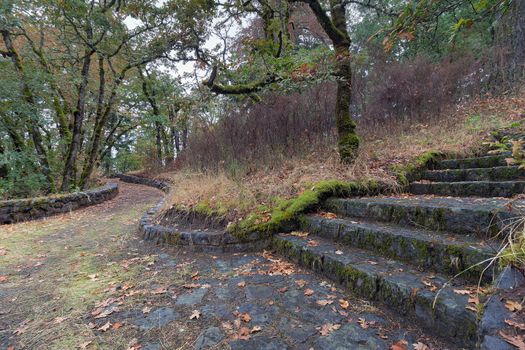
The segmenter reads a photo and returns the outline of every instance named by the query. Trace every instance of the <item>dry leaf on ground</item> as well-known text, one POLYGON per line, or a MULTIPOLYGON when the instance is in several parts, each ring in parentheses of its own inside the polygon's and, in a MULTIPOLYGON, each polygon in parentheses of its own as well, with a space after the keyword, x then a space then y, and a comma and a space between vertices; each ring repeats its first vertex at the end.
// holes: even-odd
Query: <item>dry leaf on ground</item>
POLYGON ((329 324, 325 324, 318 328, 319 331, 322 336, 326 336, 333 332, 333 331, 338 330, 341 326, 340 324, 336 324, 328 323, 329 324))
POLYGON ((505 302, 505 306, 510 312, 521 311, 522 309, 522 305, 518 302, 512 300, 508 300, 505 302))
POLYGON ((349 307, 349 302, 347 300, 341 299, 339 301, 339 306, 340 304, 341 308, 346 309, 349 307))
POLYGON ((408 350, 408 342, 405 340, 400 340, 396 342, 390 347, 390 350, 408 350))
POLYGON ((199 319, 201 315, 201 312, 198 310, 193 310, 192 315, 191 313, 190 319, 199 319))

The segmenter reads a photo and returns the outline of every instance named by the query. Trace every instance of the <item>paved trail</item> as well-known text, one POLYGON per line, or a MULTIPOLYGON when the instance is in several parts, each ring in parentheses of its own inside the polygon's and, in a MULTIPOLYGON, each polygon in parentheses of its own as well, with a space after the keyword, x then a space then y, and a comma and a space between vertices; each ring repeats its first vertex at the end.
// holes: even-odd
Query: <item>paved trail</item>
POLYGON ((148 187, 120 183, 120 194, 114 199, 103 204, 44 220, 0 227, 0 349, 206 349, 388 349, 395 343, 407 342, 409 350, 418 341, 443 349, 447 347, 427 338, 415 327, 408 324, 400 325, 393 321, 396 317, 352 296, 313 274, 266 253, 216 255, 192 253, 173 248, 161 248, 141 240, 137 234, 137 223, 143 212, 161 198, 162 192, 148 187))

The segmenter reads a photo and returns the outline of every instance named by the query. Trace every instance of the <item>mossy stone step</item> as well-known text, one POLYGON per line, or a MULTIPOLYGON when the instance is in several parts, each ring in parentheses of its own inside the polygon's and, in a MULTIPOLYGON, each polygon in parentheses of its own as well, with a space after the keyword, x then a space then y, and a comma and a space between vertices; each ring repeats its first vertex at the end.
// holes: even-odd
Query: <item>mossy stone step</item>
POLYGON ((444 182, 422 183, 415 182, 410 184, 409 189, 410 193, 418 195, 430 195, 447 196, 464 197, 468 196, 489 197, 511 197, 518 194, 523 194, 525 191, 525 181, 463 181, 459 182, 444 182))
POLYGON ((371 250, 383 256, 398 259, 409 263, 419 268, 430 269, 437 272, 455 275, 462 272, 461 277, 477 283, 482 278, 483 283, 492 281, 493 272, 491 268, 483 273, 488 264, 486 260, 494 256, 497 246, 493 248, 477 239, 461 235, 442 233, 420 229, 404 227, 389 223, 372 222, 357 218, 329 219, 313 215, 304 218, 302 229, 322 237, 354 247, 371 250))
POLYGON ((483 168, 488 168, 500 166, 506 166, 507 164, 506 159, 511 155, 505 154, 501 155, 493 155, 460 159, 452 159, 444 160, 437 162, 431 167, 436 170, 451 169, 483 168))
POLYGON ((481 238, 493 237, 502 231, 509 223, 513 219, 523 214, 525 210, 525 201, 510 201, 505 199, 485 198, 460 198, 440 197, 410 196, 405 198, 389 197, 339 198, 329 198, 325 203, 324 208, 341 216, 364 218, 386 222, 391 222, 405 226, 413 226, 436 231, 475 235, 481 238))
POLYGON ((425 171, 422 175, 422 179, 431 181, 440 182, 476 181, 501 181, 525 179, 525 169, 520 169, 519 166, 497 166, 499 167, 485 168, 457 169, 433 170, 425 171))
POLYGON ((477 314, 466 309, 468 302, 468 296, 455 293, 454 289, 465 289, 466 285, 447 286, 437 295, 438 290, 448 281, 448 277, 426 274, 421 272, 409 265, 396 261, 383 258, 368 251, 336 244, 330 240, 320 237, 309 237, 311 240, 294 236, 281 235, 274 237, 273 247, 278 253, 303 266, 311 269, 339 283, 356 294, 371 300, 380 302, 402 314, 416 319, 418 323, 435 334, 453 341, 459 346, 470 348, 474 347, 477 339, 477 314))

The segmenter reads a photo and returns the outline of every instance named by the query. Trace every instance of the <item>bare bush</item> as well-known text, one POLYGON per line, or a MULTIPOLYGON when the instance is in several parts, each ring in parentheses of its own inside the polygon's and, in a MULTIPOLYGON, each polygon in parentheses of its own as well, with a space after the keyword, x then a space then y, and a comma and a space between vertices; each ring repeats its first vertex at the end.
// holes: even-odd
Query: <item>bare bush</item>
MULTIPOLYGON (((245 175, 253 171, 262 164, 272 166, 287 158, 300 156, 314 152, 321 154, 326 151, 331 151, 336 140, 334 110, 335 90, 334 83, 326 82, 302 92, 285 95, 270 92, 263 97, 263 101, 255 104, 251 103, 224 112, 217 123, 210 125, 198 125, 192 130, 187 149, 176 165, 201 170, 224 170, 229 174, 245 175)), ((490 83, 492 55, 487 55, 483 62, 467 54, 451 57, 435 63, 428 58, 420 57, 402 62, 388 60, 378 49, 376 56, 365 66, 356 65, 353 80, 353 90, 352 113, 357 121, 361 137, 368 140, 413 129, 414 125, 431 125, 445 121, 450 125, 450 111, 457 103, 466 101, 485 93, 490 83)))

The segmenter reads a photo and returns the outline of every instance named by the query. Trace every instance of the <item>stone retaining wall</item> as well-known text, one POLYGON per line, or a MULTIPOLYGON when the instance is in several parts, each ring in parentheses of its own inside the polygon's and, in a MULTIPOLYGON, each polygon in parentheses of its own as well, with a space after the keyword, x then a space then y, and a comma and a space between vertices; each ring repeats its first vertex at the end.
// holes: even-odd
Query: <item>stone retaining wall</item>
POLYGON ((4 201, 0 201, 0 224, 9 224, 24 221, 33 220, 71 211, 81 208, 97 204, 113 198, 118 194, 118 184, 108 184, 102 187, 93 189, 86 191, 54 196, 23 199, 16 199, 4 201))
POLYGON ((121 174, 116 174, 115 177, 120 179, 120 180, 124 182, 144 185, 156 188, 161 190, 166 193, 169 192, 170 187, 167 183, 157 180, 150 179, 143 177, 131 175, 121 174))
MULTIPOLYGON (((202 230, 198 229, 188 230, 156 224, 156 215, 161 209, 164 203, 164 198, 157 205, 146 212, 141 219, 139 225, 139 230, 145 240, 149 240, 161 245, 171 245, 185 247, 192 251, 197 251, 218 253, 225 252, 241 252, 259 250, 263 249, 269 246, 271 242, 271 237, 261 238, 259 234, 255 233, 241 241, 224 229, 211 229, 202 230)), ((162 190, 168 193, 170 185, 159 181, 131 175, 118 174, 117 176, 121 181, 145 185, 157 188, 162 190)))

